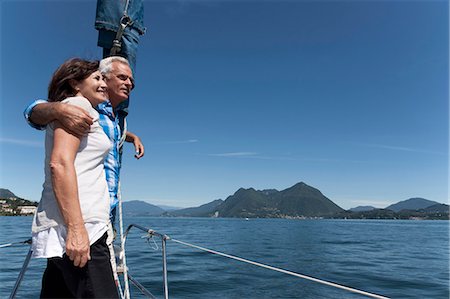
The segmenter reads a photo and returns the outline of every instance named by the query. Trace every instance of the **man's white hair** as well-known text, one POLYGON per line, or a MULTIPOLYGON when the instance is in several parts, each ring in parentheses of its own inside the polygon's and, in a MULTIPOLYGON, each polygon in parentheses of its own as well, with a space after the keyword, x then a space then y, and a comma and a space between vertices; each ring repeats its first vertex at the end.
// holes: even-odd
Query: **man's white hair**
POLYGON ((114 62, 119 62, 124 64, 130 67, 128 60, 126 58, 119 56, 111 56, 101 60, 99 64, 99 71, 104 75, 109 74, 111 71, 113 61, 114 62))

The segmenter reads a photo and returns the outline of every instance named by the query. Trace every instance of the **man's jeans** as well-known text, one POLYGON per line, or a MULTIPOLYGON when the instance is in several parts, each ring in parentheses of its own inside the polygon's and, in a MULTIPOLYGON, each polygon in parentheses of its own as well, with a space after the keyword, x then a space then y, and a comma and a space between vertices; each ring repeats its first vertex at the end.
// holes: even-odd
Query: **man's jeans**
POLYGON ((139 41, 139 36, 144 34, 146 30, 143 23, 144 9, 143 2, 142 0, 98 0, 97 3, 95 27, 99 31, 98 46, 103 47, 103 58, 110 56, 110 51, 112 47, 112 43, 116 36, 119 27, 120 21, 124 14, 126 3, 128 1, 127 14, 131 19, 133 23, 124 30, 121 41, 122 44, 121 51, 117 54, 128 59, 133 72, 135 73, 137 48, 139 41))
MULTIPOLYGON (((127 59, 134 74, 136 65, 136 57, 139 39, 139 35, 135 29, 131 28, 130 30, 127 30, 123 33, 121 41, 121 51, 117 55, 123 57, 127 59)), ((104 29, 100 29, 99 32, 98 42, 98 46, 103 47, 103 58, 110 56, 110 52, 112 47, 112 43, 116 36, 116 32, 111 31, 104 29)))

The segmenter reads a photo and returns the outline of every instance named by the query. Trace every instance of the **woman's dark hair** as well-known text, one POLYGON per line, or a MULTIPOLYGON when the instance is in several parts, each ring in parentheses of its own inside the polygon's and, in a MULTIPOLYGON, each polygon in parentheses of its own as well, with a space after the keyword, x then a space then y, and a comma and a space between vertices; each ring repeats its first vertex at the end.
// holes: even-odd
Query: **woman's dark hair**
POLYGON ((64 100, 65 98, 75 96, 77 93, 73 85, 75 82, 79 82, 87 78, 93 73, 98 70, 99 66, 99 61, 91 61, 85 60, 78 58, 74 58, 66 61, 55 71, 50 82, 48 89, 48 102, 55 102, 64 100))

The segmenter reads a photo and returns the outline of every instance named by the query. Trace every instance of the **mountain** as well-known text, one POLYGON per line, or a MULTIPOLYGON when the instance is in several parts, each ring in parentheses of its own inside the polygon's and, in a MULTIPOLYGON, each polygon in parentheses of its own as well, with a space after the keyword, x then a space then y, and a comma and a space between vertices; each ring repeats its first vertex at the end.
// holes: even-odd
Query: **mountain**
POLYGON ((372 206, 360 206, 353 208, 349 209, 349 211, 356 212, 361 212, 375 210, 376 208, 372 206))
POLYGON ((183 209, 184 208, 171 206, 163 205, 156 205, 165 211, 170 211, 183 209))
POLYGON ((274 199, 278 200, 278 206, 283 214, 297 216, 304 216, 313 217, 330 215, 343 210, 333 202, 322 194, 319 190, 312 187, 302 182, 280 192, 274 199))
POLYGON ((218 208, 219 216, 222 217, 268 217, 275 216, 276 211, 278 210, 272 211, 269 205, 270 196, 260 191, 256 191, 255 189, 251 188, 247 189, 241 188, 232 195, 228 197, 218 208))
POLYGON ((123 209, 123 215, 126 216, 159 216, 165 212, 164 210, 159 207, 156 206, 143 201, 135 200, 131 201, 124 201, 122 205, 123 209))
POLYGON ((269 195, 279 192, 278 190, 274 189, 267 189, 260 191, 267 195, 269 195))
POLYGON ((391 210, 395 212, 399 212, 402 210, 415 210, 424 209, 433 205, 438 204, 440 203, 421 198, 410 198, 410 199, 398 202, 399 203, 393 204, 385 208, 391 210))
POLYGON ((403 209, 399 212, 395 212, 389 209, 375 209, 368 211, 361 211, 357 212, 348 210, 348 211, 341 212, 331 216, 330 218, 341 219, 401 219, 408 220, 406 219, 415 220, 449 220, 450 210, 449 205, 443 204, 436 204, 423 209, 411 210, 403 209))
POLYGON ((443 213, 450 214, 450 212, 449 205, 443 204, 437 204, 430 206, 424 209, 420 209, 427 213, 443 213))
POLYGON ((13 198, 18 198, 14 193, 7 189, 0 188, 0 199, 13 198))
POLYGON ((321 217, 335 214, 344 210, 338 206, 326 197, 318 190, 302 182, 291 187, 281 191, 273 189, 268 189, 260 191, 253 188, 246 189, 241 188, 232 195, 227 198, 217 209, 220 217, 253 217, 272 218, 295 217, 321 217))
POLYGON ((167 211, 164 215, 165 216, 173 216, 194 217, 209 217, 213 215, 217 209, 218 206, 222 203, 224 202, 220 198, 209 203, 202 205, 198 207, 187 208, 178 210, 171 211, 167 211))

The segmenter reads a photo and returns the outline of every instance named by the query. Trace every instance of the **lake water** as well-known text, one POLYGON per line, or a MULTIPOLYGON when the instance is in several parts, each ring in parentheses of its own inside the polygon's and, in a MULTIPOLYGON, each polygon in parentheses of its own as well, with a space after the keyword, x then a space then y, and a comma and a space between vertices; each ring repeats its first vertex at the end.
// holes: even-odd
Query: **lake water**
MULTIPOLYGON (((449 298, 449 221, 318 220, 249 219, 172 218, 136 217, 132 219, 125 219, 126 224, 135 223, 155 230, 176 239, 335 283, 393 298, 449 298)), ((169 241, 167 245, 169 293, 170 298, 363 298, 363 296, 316 283, 203 252, 169 241)), ((147 243, 139 230, 132 230, 127 241, 127 256, 130 273, 157 297, 162 298, 162 274, 161 251, 155 249, 153 242, 147 243)), ((0 298, 7 298, 23 263, 28 246, 0 247, 0 298)), ((0 244, 25 240, 29 237, 31 217, 0 217, 1 233, 0 244)), ((16 298, 38 298, 41 276, 45 265, 45 261, 33 259, 16 298)), ((132 286, 132 298, 145 298, 132 286)))

